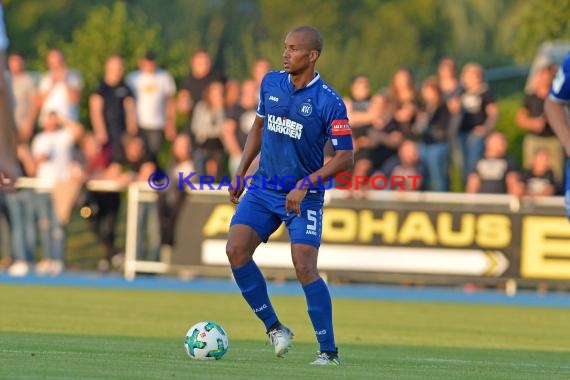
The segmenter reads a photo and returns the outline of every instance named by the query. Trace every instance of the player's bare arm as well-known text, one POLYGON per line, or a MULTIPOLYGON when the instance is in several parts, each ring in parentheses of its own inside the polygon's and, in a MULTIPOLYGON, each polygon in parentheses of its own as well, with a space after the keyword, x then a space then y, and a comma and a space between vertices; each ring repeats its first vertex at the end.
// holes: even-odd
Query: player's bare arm
POLYGON ((564 103, 557 102, 549 98, 547 98, 544 105, 544 111, 549 123, 561 142, 565 151, 567 157, 570 157, 570 125, 566 116, 564 103))
MULTIPOLYGON (((264 120, 262 117, 256 116, 251 130, 246 141, 241 161, 236 172, 236 177, 239 176, 240 180, 243 179, 255 157, 259 154, 261 146, 262 135, 264 120)), ((239 203, 239 199, 244 190, 244 186, 237 183, 237 178, 229 189, 230 201, 235 204, 239 203)))
MULTIPOLYGON (((332 159, 327 162, 322 168, 313 173, 308 176, 310 183, 316 186, 320 183, 325 182, 331 178, 342 172, 351 169, 354 163, 354 154, 352 150, 337 150, 332 159)), ((289 192, 286 198, 286 212, 293 212, 300 216, 301 212, 301 203, 305 196, 308 189, 304 188, 300 188, 302 184, 307 185, 307 181, 305 179, 301 179, 297 184, 297 186, 289 192)))

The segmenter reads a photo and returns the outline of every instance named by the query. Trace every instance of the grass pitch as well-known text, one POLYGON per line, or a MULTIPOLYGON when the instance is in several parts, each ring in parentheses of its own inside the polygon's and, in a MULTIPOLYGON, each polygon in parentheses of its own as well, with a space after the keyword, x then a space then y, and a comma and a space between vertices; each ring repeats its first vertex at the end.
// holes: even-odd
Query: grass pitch
POLYGON ((344 366, 323 368, 308 366, 317 349, 303 297, 272 297, 279 318, 296 333, 293 349, 285 359, 274 358, 271 347, 265 344, 264 327, 255 318, 239 294, 206 294, 178 292, 26 286, 0 286, 0 379, 66 378, 73 379, 164 379, 169 378, 224 379, 279 378, 423 379, 570 379, 570 309, 372 301, 333 299, 336 335, 344 366), (200 362, 188 359, 183 346, 184 335, 190 326, 201 320, 218 321, 228 333, 230 341, 229 352, 219 361, 200 362))

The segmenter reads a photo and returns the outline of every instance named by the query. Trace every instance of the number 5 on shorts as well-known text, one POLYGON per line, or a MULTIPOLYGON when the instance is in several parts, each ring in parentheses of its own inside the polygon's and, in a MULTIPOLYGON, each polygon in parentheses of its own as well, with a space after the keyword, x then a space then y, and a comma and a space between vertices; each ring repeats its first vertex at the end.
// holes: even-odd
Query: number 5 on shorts
POLYGON ((317 223, 316 212, 315 210, 307 210, 307 219, 312 223, 307 225, 307 230, 309 230, 316 231, 317 227, 317 223))

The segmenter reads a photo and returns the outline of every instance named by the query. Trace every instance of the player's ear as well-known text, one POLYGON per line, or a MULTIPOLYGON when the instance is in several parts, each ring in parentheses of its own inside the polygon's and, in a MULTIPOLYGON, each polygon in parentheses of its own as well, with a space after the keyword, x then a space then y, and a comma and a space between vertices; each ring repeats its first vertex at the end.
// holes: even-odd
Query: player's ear
POLYGON ((309 58, 311 62, 315 62, 319 57, 320 54, 319 53, 317 50, 311 50, 309 54, 309 58))

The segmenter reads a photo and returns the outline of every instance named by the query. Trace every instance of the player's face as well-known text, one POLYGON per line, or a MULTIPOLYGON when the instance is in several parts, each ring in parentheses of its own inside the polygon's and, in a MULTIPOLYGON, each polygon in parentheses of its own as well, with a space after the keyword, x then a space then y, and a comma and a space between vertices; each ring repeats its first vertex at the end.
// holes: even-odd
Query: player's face
POLYGON ((305 33, 299 32, 294 32, 288 34, 285 40, 284 47, 283 60, 284 70, 293 75, 300 74, 309 68, 311 63, 317 59, 311 57, 316 55, 311 53, 315 50, 311 50, 311 44, 305 33))

